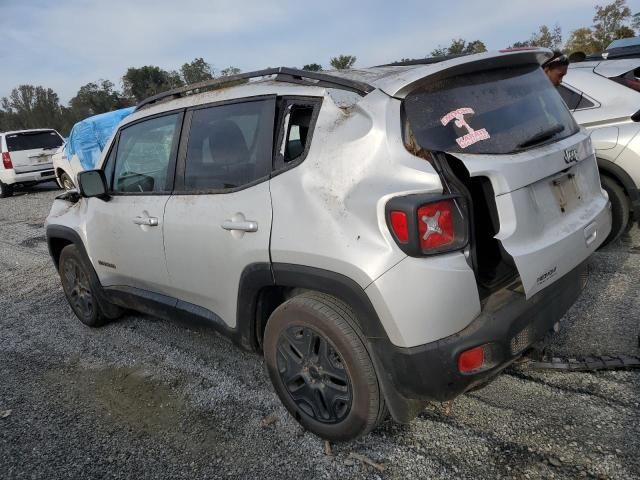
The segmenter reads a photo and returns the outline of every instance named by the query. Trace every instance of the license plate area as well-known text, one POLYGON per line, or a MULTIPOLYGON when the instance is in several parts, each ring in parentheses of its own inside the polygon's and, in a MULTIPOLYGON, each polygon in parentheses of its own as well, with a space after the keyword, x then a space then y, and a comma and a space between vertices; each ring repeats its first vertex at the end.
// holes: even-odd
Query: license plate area
POLYGON ((582 198, 575 174, 571 173, 568 173, 555 178, 551 182, 551 187, 555 197, 557 205, 562 213, 565 213, 571 211, 581 204, 582 198))

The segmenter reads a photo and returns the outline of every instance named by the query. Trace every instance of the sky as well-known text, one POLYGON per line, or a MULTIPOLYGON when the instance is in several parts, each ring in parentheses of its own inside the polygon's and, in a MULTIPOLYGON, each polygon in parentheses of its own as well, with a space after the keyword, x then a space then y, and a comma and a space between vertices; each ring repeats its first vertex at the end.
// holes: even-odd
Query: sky
MULTIPOLYGON (((575 28, 592 25, 595 4, 608 4, 611 0, 510 0, 388 1, 324 0, 319 2, 244 0, 0 0, 2 22, 0 96, 5 96, 18 85, 28 83, 52 88, 64 103, 74 96, 81 85, 100 79, 109 79, 120 89, 122 76, 131 66, 156 65, 168 70, 177 70, 184 63, 201 56, 217 70, 233 65, 245 71, 280 66, 300 67, 308 63, 318 63, 328 69, 330 57, 343 53, 355 55, 359 67, 381 64, 404 58, 422 58, 439 45, 448 45, 452 38, 481 39, 490 51, 503 48, 516 41, 525 40, 542 24, 561 25, 565 39, 575 28)), ((633 13, 640 12, 640 0, 626 0, 633 13)))

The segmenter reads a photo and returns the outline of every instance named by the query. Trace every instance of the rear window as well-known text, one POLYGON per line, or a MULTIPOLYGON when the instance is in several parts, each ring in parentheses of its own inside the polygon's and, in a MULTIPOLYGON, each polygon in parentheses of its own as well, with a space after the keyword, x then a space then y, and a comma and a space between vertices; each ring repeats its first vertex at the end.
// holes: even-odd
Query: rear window
POLYGON ((37 132, 28 132, 12 134, 7 135, 6 138, 7 147, 9 152, 25 150, 42 149, 51 149, 60 147, 63 143, 62 138, 54 131, 41 131, 37 132))
POLYGON ((419 146, 427 150, 484 154, 503 154, 515 152, 567 137, 577 132, 579 128, 560 96, 539 66, 534 64, 461 75, 434 81, 410 93, 403 102, 404 115, 419 146))

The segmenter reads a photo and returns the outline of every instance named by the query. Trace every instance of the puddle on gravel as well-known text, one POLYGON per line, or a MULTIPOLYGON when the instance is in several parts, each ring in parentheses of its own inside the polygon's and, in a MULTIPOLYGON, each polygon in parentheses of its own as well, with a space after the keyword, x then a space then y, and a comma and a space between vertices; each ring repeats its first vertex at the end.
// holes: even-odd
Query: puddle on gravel
POLYGON ((198 411, 175 389, 181 385, 177 381, 170 385, 164 384, 153 378, 151 373, 143 369, 123 368, 106 368, 102 369, 74 369, 72 375, 67 369, 63 377, 58 370, 49 373, 49 381, 59 385, 65 383, 63 388, 70 389, 83 399, 83 404, 97 409, 106 421, 110 420, 123 427, 133 434, 151 435, 178 446, 190 445, 191 453, 197 456, 205 452, 214 454, 221 449, 227 448, 236 441, 225 426, 229 419, 222 418, 213 411, 198 411))
POLYGON ((76 388, 85 396, 94 398, 107 409, 108 413, 116 420, 122 421, 137 429, 149 430, 153 431, 175 429, 180 423, 180 418, 184 415, 185 407, 169 386, 153 381, 150 373, 140 370, 125 368, 108 368, 100 370, 84 370, 74 379, 76 388))

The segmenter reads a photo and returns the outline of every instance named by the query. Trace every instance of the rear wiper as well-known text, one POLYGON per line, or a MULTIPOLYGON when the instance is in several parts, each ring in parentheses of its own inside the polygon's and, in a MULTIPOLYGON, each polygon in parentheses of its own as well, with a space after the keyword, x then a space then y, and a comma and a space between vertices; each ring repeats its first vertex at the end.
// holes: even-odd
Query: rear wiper
POLYGON ((546 130, 535 135, 526 141, 519 144, 517 148, 526 148, 543 142, 551 138, 566 129, 563 125, 558 124, 546 130))

